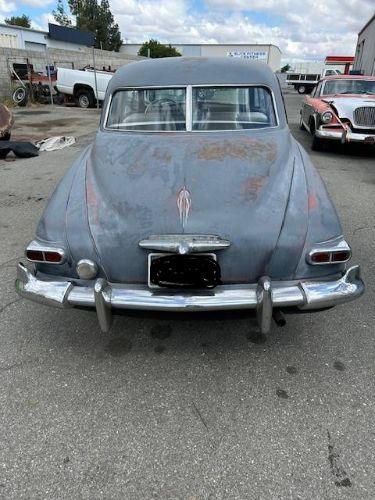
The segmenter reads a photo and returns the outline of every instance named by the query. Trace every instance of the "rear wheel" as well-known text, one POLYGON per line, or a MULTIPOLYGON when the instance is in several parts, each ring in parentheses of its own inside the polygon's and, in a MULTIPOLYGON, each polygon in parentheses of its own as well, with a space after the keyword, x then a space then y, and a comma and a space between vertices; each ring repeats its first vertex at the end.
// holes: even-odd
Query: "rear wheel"
POLYGON ((88 108, 93 107, 95 100, 94 93, 90 90, 82 90, 78 91, 75 98, 77 106, 81 108, 88 108))
POLYGON ((305 94, 306 92, 306 86, 304 85, 300 85, 299 87, 298 85, 297 92, 300 94, 305 94))

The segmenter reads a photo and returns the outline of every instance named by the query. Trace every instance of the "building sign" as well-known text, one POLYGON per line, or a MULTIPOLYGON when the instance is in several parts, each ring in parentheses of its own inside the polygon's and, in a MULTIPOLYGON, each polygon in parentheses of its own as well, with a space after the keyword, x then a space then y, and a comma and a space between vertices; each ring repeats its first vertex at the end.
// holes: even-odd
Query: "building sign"
POLYGON ((268 52, 266 51, 230 51, 226 53, 228 57, 232 57, 245 59, 258 60, 267 61, 268 57, 268 52))

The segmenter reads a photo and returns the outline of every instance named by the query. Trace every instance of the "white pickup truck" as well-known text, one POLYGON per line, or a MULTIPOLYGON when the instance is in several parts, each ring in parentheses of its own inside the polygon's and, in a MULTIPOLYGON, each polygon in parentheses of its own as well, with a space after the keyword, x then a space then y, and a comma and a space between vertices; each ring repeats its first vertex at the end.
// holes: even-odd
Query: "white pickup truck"
POLYGON ((315 86, 316 86, 320 79, 326 76, 332 76, 342 74, 339 70, 335 69, 331 69, 325 68, 322 72, 317 74, 297 73, 288 73, 286 81, 287 85, 293 86, 298 93, 303 94, 311 92, 315 86))
POLYGON ((82 108, 94 107, 97 99, 100 102, 104 100, 106 89, 109 82, 113 75, 113 73, 104 71, 96 71, 97 94, 96 92, 95 73, 92 69, 77 70, 57 67, 57 80, 56 84, 58 91, 66 95, 73 97, 77 105, 82 108))

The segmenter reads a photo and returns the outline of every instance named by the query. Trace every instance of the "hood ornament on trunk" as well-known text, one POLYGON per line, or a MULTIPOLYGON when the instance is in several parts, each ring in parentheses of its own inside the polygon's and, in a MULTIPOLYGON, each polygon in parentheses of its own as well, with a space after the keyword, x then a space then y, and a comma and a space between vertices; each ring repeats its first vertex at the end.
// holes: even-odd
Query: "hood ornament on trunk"
POLYGON ((180 189, 177 199, 177 204, 179 212, 180 220, 182 224, 183 229, 187 223, 191 206, 191 195, 188 189, 184 186, 180 189))

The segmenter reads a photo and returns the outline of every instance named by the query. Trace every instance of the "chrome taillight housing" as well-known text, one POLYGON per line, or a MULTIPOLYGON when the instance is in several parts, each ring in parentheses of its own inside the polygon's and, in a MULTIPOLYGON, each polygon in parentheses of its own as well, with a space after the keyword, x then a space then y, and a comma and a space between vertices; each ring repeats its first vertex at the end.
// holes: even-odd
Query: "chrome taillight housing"
POLYGON ((32 240, 29 244, 26 249, 25 254, 28 261, 35 263, 40 263, 57 264, 59 265, 64 263, 66 259, 66 254, 63 248, 53 246, 43 242, 36 240, 32 240))
POLYGON ((350 260, 351 256, 351 250, 347 242, 343 239, 337 240, 338 239, 320 243, 313 248, 309 251, 306 257, 306 261, 311 265, 317 265, 338 264, 345 263, 350 260))

